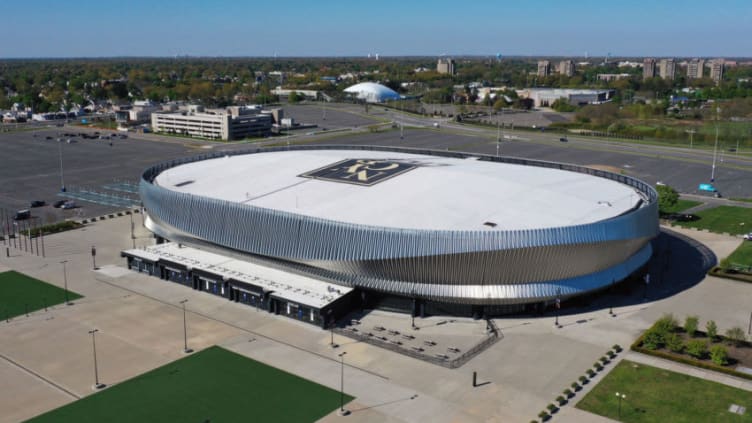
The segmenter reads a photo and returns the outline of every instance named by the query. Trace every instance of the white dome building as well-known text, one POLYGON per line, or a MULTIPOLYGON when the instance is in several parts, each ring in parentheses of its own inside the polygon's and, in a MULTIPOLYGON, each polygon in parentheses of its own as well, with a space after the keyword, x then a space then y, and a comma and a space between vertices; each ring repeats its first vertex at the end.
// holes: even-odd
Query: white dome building
POLYGON ((399 94, 393 90, 383 85, 371 82, 364 82, 348 87, 343 91, 357 96, 355 97, 370 103, 379 103, 391 100, 398 100, 401 98, 399 94))

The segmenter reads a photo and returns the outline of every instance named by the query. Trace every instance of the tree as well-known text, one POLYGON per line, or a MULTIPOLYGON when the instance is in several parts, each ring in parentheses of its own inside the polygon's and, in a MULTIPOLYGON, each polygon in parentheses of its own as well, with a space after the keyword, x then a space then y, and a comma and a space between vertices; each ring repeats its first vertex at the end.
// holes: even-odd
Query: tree
POLYGON ((741 327, 733 327, 735 328, 728 329, 725 334, 727 341, 731 344, 736 346, 740 346, 744 341, 745 343, 746 337, 744 331, 741 327))
POLYGON ((674 206, 675 206, 679 198, 678 192, 673 188, 669 186, 665 185, 657 185, 656 189, 658 193, 659 212, 663 214, 668 212, 674 206))
POLYGON ((721 345, 714 345, 710 350, 710 357, 714 364, 721 366, 728 364, 728 355, 727 351, 725 347, 721 345))
POLYGON ((288 97, 288 102, 294 104, 294 103, 298 103, 300 101, 300 97, 298 93, 295 91, 291 91, 288 97))
POLYGON ((684 328, 689 337, 694 337, 696 332, 698 328, 698 324, 699 318, 696 316, 687 316, 685 320, 684 328))
POLYGON ((708 338, 712 341, 716 338, 717 334, 717 326, 715 322, 711 320, 706 323, 706 333, 708 338))
POLYGON ((708 346, 707 342, 700 340, 690 340, 686 345, 686 350, 689 355, 698 359, 704 358, 708 350, 708 346))

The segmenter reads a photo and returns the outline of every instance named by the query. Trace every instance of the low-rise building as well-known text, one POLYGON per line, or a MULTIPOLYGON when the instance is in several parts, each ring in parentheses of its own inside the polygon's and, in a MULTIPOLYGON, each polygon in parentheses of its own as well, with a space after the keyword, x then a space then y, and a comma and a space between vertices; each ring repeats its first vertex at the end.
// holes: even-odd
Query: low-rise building
POLYGON ((566 89, 544 88, 529 88, 527 89, 517 90, 518 97, 523 99, 527 98, 533 100, 534 107, 550 107, 557 100, 562 99, 568 103, 573 105, 596 104, 604 103, 610 101, 615 94, 615 90, 605 89, 566 89))
POLYGON ((223 109, 204 110, 203 106, 192 105, 177 111, 165 111, 155 112, 151 114, 152 127, 154 132, 158 132, 213 139, 229 140, 265 136, 271 133, 273 121, 272 111, 266 111, 259 107, 236 106, 223 109))

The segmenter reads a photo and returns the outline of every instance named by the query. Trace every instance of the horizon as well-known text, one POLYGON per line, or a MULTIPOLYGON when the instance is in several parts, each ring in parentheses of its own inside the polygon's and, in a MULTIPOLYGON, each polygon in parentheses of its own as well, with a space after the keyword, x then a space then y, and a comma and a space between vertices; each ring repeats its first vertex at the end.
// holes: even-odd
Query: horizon
POLYGON ((752 18, 752 2, 730 0, 709 9, 707 2, 694 0, 656 2, 637 0, 626 6, 586 0, 571 5, 548 0, 515 4, 497 4, 489 1, 463 8, 447 0, 404 4, 393 0, 387 0, 377 7, 335 1, 312 4, 297 0, 280 4, 236 4, 227 0, 217 0, 209 6, 197 0, 154 2, 134 0, 123 7, 122 3, 82 0, 73 7, 61 8, 52 0, 42 0, 26 5, 15 2, 4 6, 5 15, 11 17, 0 29, 0 39, 10 40, 0 44, 0 59, 14 59, 219 57, 223 58, 244 57, 267 58, 365 57, 369 54, 384 57, 483 57, 500 55, 504 57, 724 57, 743 58, 752 57, 746 29, 752 18))

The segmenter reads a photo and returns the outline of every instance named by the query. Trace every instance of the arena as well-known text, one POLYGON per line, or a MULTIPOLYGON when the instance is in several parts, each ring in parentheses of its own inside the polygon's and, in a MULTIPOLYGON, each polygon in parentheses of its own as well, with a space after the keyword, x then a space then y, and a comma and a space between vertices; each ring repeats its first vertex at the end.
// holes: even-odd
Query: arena
MULTIPOLYGON (((359 293, 349 303, 375 299, 394 308, 412 309, 413 313, 439 312, 492 314, 533 304, 542 305, 602 289, 639 271, 652 255, 650 240, 658 234, 657 194, 651 186, 631 177, 574 165, 444 151, 348 146, 303 146, 207 155, 160 164, 144 171, 139 190, 147 213, 147 227, 160 239, 269 266, 359 293)), ((263 292, 258 300, 266 305, 263 292)))

